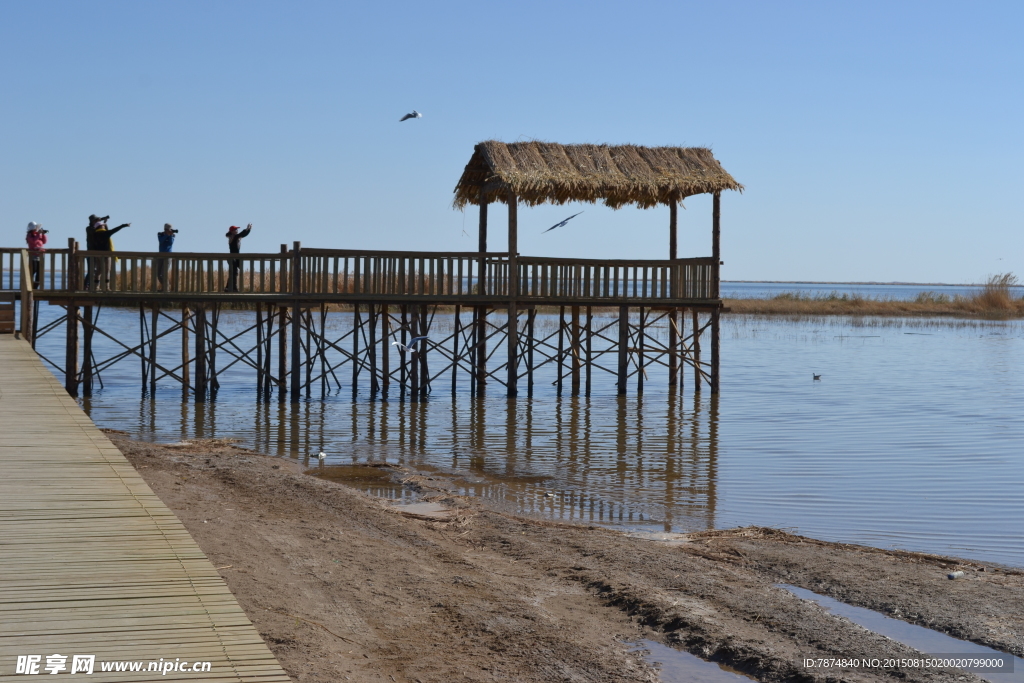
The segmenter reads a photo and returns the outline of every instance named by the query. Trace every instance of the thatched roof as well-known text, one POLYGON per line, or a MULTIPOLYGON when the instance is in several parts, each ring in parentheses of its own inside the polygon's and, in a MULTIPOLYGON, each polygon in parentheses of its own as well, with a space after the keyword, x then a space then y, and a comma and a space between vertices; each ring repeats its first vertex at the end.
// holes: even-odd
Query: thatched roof
POLYGON ((478 143, 455 189, 454 208, 480 204, 480 187, 484 188, 488 202, 507 202, 508 191, 514 191, 521 202, 531 206, 544 203, 563 204, 571 201, 594 202, 601 200, 614 209, 633 203, 642 208, 681 200, 688 196, 725 190, 744 190, 706 148, 619 146, 586 144, 566 145, 542 142, 502 143, 494 140, 478 143))

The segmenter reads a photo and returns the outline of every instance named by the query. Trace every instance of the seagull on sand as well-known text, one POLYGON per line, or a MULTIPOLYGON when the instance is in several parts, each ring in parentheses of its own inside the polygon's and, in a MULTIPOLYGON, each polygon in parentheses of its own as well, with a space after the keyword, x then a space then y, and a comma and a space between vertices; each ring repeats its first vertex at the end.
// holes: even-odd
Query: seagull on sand
POLYGON ((822 375, 812 373, 812 376, 814 381, 818 381, 821 380, 822 375))
POLYGON ((392 346, 397 346, 403 354, 407 351, 415 351, 414 347, 418 342, 423 341, 429 341, 428 337, 423 336, 413 338, 409 342, 407 346, 397 341, 392 342, 392 346))
POLYGON ((581 214, 583 211, 571 216, 556 224, 547 230, 543 231, 545 233, 554 229, 565 226, 568 222, 568 221, 577 216, 581 214))
POLYGON ((400 119, 400 122, 403 122, 409 119, 415 119, 422 118, 422 114, 414 109, 412 112, 405 115, 400 119))

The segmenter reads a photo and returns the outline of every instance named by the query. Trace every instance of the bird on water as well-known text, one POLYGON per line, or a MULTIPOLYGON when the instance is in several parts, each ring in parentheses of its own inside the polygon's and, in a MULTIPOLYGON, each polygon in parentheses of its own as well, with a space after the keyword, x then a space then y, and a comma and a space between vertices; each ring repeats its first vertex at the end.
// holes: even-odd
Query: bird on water
POLYGON ((422 118, 422 114, 414 109, 412 112, 405 115, 400 119, 400 122, 403 122, 409 119, 417 119, 422 118))
POLYGON ((813 380, 817 381, 821 380, 822 375, 812 373, 813 380))
POLYGON ((321 447, 317 456, 319 460, 323 460, 327 457, 324 451, 321 447))

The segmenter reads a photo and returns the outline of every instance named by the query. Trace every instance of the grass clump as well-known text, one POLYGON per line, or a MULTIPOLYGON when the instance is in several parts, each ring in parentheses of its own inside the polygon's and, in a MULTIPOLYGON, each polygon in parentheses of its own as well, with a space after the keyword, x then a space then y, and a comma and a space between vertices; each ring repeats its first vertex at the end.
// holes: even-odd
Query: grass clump
POLYGON ((1012 273, 991 275, 979 293, 973 295, 974 302, 980 307, 987 310, 1008 312, 1019 307, 1022 302, 1021 298, 1015 299, 1013 295, 1013 288, 1019 285, 1019 279, 1012 273))

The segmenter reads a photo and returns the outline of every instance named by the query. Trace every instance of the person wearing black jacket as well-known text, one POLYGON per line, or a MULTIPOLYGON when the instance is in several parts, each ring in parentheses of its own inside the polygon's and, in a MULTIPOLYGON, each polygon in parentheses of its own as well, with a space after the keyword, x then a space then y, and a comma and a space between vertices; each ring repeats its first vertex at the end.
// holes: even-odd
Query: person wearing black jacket
MULTIPOLYGON (((253 225, 249 223, 245 230, 241 230, 238 226, 231 226, 226 234, 230 253, 240 253, 241 240, 250 234, 253 225)), ((238 277, 242 264, 241 259, 233 259, 231 263, 231 275, 229 284, 225 291, 234 292, 238 292, 238 277)))
MULTIPOLYGON (((86 229, 86 243, 88 251, 102 251, 113 252, 112 235, 131 224, 126 223, 111 229, 107 227, 108 216, 102 218, 92 214, 89 218, 89 225, 86 229)), ((86 282, 87 289, 91 280, 98 285, 102 277, 105 286, 109 286, 109 279, 111 263, 111 257, 94 257, 90 259, 89 275, 86 282)))

